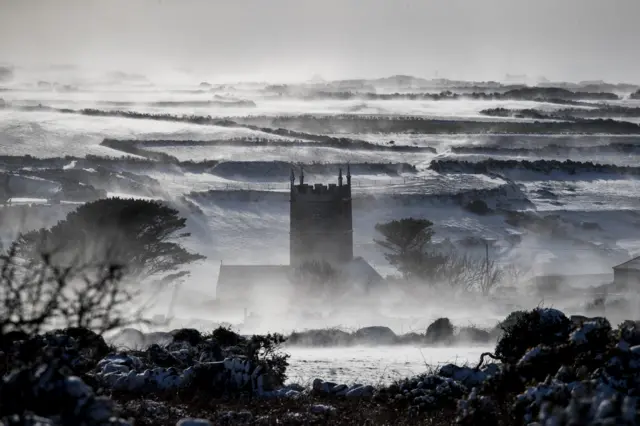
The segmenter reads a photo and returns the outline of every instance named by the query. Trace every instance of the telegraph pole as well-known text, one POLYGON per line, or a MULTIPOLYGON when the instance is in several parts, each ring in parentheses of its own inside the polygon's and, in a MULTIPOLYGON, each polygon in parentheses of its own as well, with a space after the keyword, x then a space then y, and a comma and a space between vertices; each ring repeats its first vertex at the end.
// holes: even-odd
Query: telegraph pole
POLYGON ((487 240, 485 240, 485 260, 486 258, 485 267, 485 291, 489 290, 488 289, 489 284, 489 245, 487 240))

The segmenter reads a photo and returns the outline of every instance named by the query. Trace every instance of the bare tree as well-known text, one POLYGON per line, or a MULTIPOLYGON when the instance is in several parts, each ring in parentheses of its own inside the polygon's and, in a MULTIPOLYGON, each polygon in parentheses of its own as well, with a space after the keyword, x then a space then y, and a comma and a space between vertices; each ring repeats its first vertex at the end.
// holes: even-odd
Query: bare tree
POLYGON ((506 281, 506 284, 511 285, 517 285, 521 283, 524 277, 528 275, 530 271, 517 264, 512 263, 507 265, 503 268, 504 274, 503 281, 506 281))
POLYGON ((0 337, 12 331, 22 331, 30 334, 40 332, 55 316, 69 272, 69 270, 62 270, 48 266, 49 258, 44 255, 40 263, 22 261, 15 254, 15 246, 11 246, 7 253, 0 256, 0 304, 3 308, 0 312, 0 337))
POLYGON ((36 259, 22 259, 17 255, 16 245, 12 244, 8 251, 0 255, 0 337, 14 331, 36 334, 48 328, 59 326, 66 327, 85 327, 98 333, 102 333, 128 325, 146 322, 142 317, 145 305, 132 310, 132 304, 139 295, 135 287, 125 285, 122 280, 123 268, 118 265, 75 265, 62 268, 51 264, 51 256, 45 253, 36 259))

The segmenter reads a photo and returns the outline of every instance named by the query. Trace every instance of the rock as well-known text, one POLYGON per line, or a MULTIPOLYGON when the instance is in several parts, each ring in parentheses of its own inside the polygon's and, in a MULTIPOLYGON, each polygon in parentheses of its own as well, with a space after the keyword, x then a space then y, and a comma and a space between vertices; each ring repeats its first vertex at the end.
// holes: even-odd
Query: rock
MULTIPOLYGON (((467 367, 462 367, 452 364, 448 364, 440 368, 439 375, 450 378, 463 384, 470 389, 480 385, 491 375, 487 370, 477 370, 467 367)), ((494 369, 498 367, 494 365, 494 369)))
POLYGON ((363 386, 355 387, 351 389, 346 393, 346 397, 349 398, 369 398, 373 396, 374 389, 372 386, 368 385, 369 386, 363 386))
POLYGON ((339 395, 343 393, 344 393, 345 395, 348 390, 349 389, 347 385, 343 384, 341 384, 336 386, 330 391, 333 393, 337 395, 339 395))
POLYGON ((253 421, 253 417, 252 413, 246 410, 244 410, 237 412, 233 411, 229 411, 221 415, 216 423, 219 424, 230 424, 234 425, 241 424, 248 424, 253 421))
POLYGON ((337 410, 333 407, 328 405, 317 404, 309 407, 309 412, 313 414, 320 415, 332 414, 337 410))
POLYGON ((479 395, 476 389, 474 387, 466 399, 459 400, 457 406, 457 424, 467 426, 499 424, 498 410, 492 399, 486 396, 479 395))
POLYGON ((333 388, 334 388, 338 385, 336 383, 330 382, 323 382, 321 392, 327 394, 332 392, 333 388))
POLYGON ((59 418, 61 424, 106 424, 114 415, 114 402, 104 397, 96 397, 92 389, 83 382, 80 378, 72 376, 64 376, 65 369, 63 364, 58 360, 52 360, 49 364, 23 368, 14 372, 5 378, 0 388, 0 398, 4 412, 13 415, 22 415, 27 412, 36 412, 44 416, 50 417, 54 416, 59 418))
POLYGON ((442 343, 450 341, 453 337, 454 332, 454 328, 451 322, 448 318, 439 318, 429 325, 426 331, 426 338, 428 342, 435 343, 442 343))
POLYGON ((576 345, 592 345, 598 347, 602 347, 606 346, 610 339, 611 327, 609 321, 604 318, 598 318, 584 322, 570 334, 569 339, 570 342, 576 345))
POLYGON ((323 388, 323 380, 316 378, 312 383, 312 389, 317 392, 322 392, 323 388))
POLYGON ((105 357, 97 363, 98 368, 104 369, 108 364, 113 364, 125 366, 130 370, 136 370, 142 368, 142 364, 141 360, 137 357, 131 355, 123 354, 113 354, 105 357))
POLYGON ((219 345, 215 339, 210 338, 202 341, 198 346, 198 350, 200 351, 199 360, 201 362, 212 362, 221 361, 225 358, 222 353, 222 350, 219 345))
POLYGON ((56 424, 54 421, 47 418, 41 417, 34 415, 30 414, 16 415, 18 414, 0 419, 0 425, 5 426, 55 426, 56 424))
POLYGON ((185 418, 177 422, 176 426, 213 426, 213 424, 207 420, 203 419, 197 419, 185 418))
POLYGON ((629 346, 633 346, 640 345, 640 321, 631 321, 627 320, 622 323, 618 328, 617 335, 619 339, 623 340, 629 344, 629 346))

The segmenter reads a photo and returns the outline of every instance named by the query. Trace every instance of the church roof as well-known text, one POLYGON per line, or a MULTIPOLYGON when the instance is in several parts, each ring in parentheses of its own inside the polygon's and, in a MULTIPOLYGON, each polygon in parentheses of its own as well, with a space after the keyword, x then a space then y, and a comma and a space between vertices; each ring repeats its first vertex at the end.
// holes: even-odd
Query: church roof
POLYGON ((355 257, 355 258, 343 266, 341 273, 347 282, 352 282, 362 284, 376 284, 383 280, 382 276, 364 259, 361 257, 355 257))
POLYGON ((640 271, 640 256, 639 256, 630 260, 618 265, 613 267, 614 270, 631 270, 640 271))

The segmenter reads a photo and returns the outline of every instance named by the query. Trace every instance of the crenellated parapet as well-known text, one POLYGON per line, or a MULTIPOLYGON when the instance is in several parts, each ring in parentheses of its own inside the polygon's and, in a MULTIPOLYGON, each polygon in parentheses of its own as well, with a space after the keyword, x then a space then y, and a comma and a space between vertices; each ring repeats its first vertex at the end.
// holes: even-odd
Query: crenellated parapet
POLYGON ((349 262, 353 257, 352 217, 351 196, 351 174, 347 167, 346 185, 340 170, 337 184, 317 184, 311 185, 304 182, 304 171, 301 171, 299 183, 295 184, 295 177, 292 170, 291 177, 290 237, 291 265, 295 267, 307 260, 325 260, 331 263, 340 263, 349 262))

